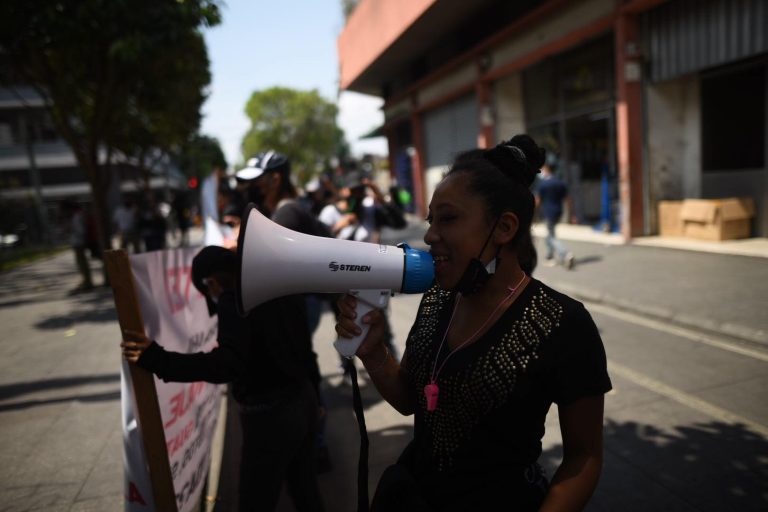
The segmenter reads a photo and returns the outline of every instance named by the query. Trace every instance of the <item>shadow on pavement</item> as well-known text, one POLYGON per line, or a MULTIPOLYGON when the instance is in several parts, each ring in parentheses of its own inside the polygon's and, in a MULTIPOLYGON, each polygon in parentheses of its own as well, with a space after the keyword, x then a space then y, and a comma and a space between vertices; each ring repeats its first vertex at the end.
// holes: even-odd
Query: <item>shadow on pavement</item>
POLYGON ((85 395, 76 395, 49 399, 31 400, 7 404, 0 404, 0 413, 10 411, 26 409, 34 407, 54 404, 68 402, 97 402, 119 400, 121 396, 120 389, 117 390, 85 395))
POLYGON ((34 324, 34 327, 41 330, 62 329, 78 323, 113 322, 117 321, 117 316, 114 306, 110 304, 96 309, 91 309, 76 311, 62 315, 55 315, 42 320, 34 324))
POLYGON ((102 288, 97 292, 92 293, 87 296, 80 295, 73 305, 73 310, 65 314, 53 315, 43 319, 34 324, 34 327, 41 330, 52 330, 65 328, 74 324, 85 323, 93 323, 116 322, 117 318, 116 310, 111 299, 111 289, 106 288, 102 288))
MULTIPOLYGON (((595 511, 621 510, 625 512, 655 510, 718 510, 761 511, 768 510, 768 442, 742 425, 713 422, 675 427, 674 431, 663 431, 651 425, 629 422, 618 422, 608 419, 605 424, 604 434, 605 452, 604 464, 600 482, 588 510, 595 511)), ((540 462, 551 478, 562 456, 562 446, 557 446, 541 454, 540 462)))
POLYGON ((6 400, 13 397, 34 392, 93 384, 100 384, 116 382, 120 381, 120 373, 109 374, 54 378, 28 382, 22 382, 4 385, 0 385, 0 400, 6 400))
POLYGON ((575 265, 581 265, 594 263, 598 263, 603 261, 603 257, 599 255, 590 255, 586 256, 580 257, 575 258, 575 265))

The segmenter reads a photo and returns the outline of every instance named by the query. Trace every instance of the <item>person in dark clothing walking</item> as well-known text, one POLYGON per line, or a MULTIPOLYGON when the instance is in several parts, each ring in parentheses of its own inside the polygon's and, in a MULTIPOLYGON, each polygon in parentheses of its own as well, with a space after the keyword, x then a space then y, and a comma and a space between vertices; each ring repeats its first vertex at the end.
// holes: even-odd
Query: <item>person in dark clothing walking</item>
POLYGON ((176 223, 180 234, 179 247, 187 247, 189 244, 189 231, 192 219, 192 213, 189 206, 188 198, 184 192, 178 192, 174 198, 172 206, 173 211, 176 218, 176 223))
POLYGON ((157 204, 150 196, 144 206, 143 212, 138 220, 137 226, 144 244, 145 251, 163 250, 166 246, 166 241, 167 227, 166 222, 157 204))
POLYGON ((563 213, 563 203, 570 200, 567 185, 560 179, 554 175, 548 162, 541 169, 541 175, 535 188, 535 195, 536 207, 539 208, 546 223, 547 232, 546 243, 547 251, 544 263, 551 266, 560 263, 569 270, 574 267, 575 260, 574 256, 557 238, 555 233, 556 225, 563 213))
POLYGON ((324 509, 316 479, 315 442, 319 413, 317 393, 320 377, 306 324, 294 320, 304 314, 305 305, 301 297, 291 296, 272 300, 252 310, 245 318, 237 313, 235 293, 235 273, 238 265, 236 253, 221 247, 210 246, 202 249, 193 259, 192 274, 194 286, 206 297, 210 313, 218 316, 218 347, 207 353, 183 354, 167 351, 141 333, 126 330, 122 345, 125 358, 167 381, 182 382, 204 381, 216 383, 232 382, 233 395, 238 403, 243 433, 242 458, 240 472, 240 508, 241 512, 275 510, 284 480, 297 511, 320 511, 324 509))

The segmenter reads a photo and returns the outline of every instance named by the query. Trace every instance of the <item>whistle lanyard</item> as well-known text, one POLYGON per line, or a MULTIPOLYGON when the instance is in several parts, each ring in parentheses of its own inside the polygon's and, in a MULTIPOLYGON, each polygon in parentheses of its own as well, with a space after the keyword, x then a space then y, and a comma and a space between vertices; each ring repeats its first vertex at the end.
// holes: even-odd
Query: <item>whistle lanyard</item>
POLYGON ((427 403, 427 412, 433 412, 437 407, 439 392, 439 387, 436 381, 440 373, 450 357, 463 348, 476 338, 483 330, 500 309, 504 303, 514 296, 527 277, 523 272, 523 276, 516 286, 507 288, 509 292, 497 305, 493 311, 478 329, 455 349, 448 353, 438 369, 437 365, 439 357, 446 340, 461 298, 461 294, 457 294, 456 301, 448 324, 436 354, 431 375, 430 382, 423 388, 427 403))

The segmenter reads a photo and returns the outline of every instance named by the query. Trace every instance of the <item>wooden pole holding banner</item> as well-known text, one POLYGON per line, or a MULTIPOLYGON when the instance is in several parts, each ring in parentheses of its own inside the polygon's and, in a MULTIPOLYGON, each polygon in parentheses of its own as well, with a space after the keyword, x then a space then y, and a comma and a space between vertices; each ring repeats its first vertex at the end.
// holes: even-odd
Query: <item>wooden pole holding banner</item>
MULTIPOLYGON (((162 511, 177 512, 177 507, 163 425, 153 375, 135 364, 128 362, 130 371, 134 395, 136 399, 136 412, 142 435, 156 510, 162 511)), ((104 260, 112 287, 121 332, 126 329, 144 333, 144 326, 135 285, 128 255, 125 250, 112 250, 104 252, 104 260)))

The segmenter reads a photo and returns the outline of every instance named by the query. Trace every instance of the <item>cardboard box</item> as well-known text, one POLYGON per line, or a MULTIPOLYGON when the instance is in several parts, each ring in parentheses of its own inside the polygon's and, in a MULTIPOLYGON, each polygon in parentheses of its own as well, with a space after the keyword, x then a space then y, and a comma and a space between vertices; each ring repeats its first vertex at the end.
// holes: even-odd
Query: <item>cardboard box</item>
POLYGON ((688 199, 683 202, 680 214, 683 224, 683 232, 685 237, 717 241, 730 239, 747 238, 751 235, 751 219, 754 215, 754 204, 751 198, 725 198, 712 200, 694 199, 688 199))
POLYGON ((659 201, 658 208, 659 235, 663 237, 682 237, 684 233, 681 212, 683 201, 659 201))

